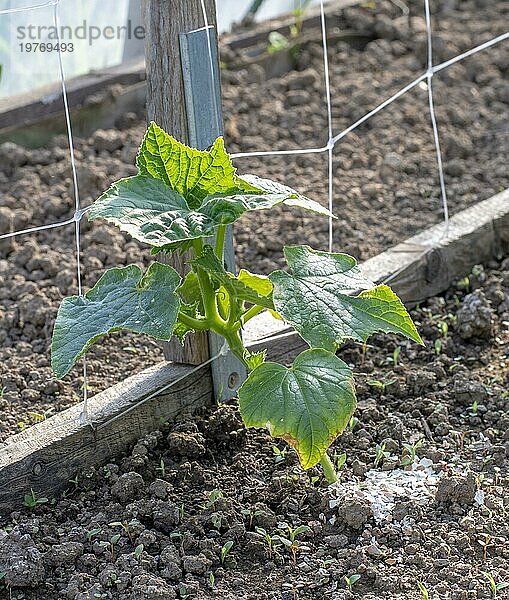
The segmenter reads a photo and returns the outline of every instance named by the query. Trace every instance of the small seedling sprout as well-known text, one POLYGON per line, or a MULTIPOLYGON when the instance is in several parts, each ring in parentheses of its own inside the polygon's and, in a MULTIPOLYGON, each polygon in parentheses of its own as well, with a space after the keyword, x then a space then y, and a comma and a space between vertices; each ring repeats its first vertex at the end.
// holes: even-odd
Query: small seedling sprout
POLYGON ((393 384, 398 380, 394 378, 384 378, 383 380, 371 379, 367 380, 367 384, 372 387, 378 389, 383 393, 385 393, 388 386, 392 385, 393 384))
POLYGON ((221 562, 223 565, 234 544, 234 542, 230 540, 231 541, 228 541, 222 546, 221 551, 221 562))
POLYGON ((344 579, 349 590, 351 592, 353 591, 353 587, 357 581, 361 578, 361 574, 353 574, 349 576, 344 575, 344 579))
POLYGON ((389 457, 390 456, 390 452, 386 451, 386 442, 382 442, 381 444, 377 444, 375 447, 375 453, 376 451, 374 462, 374 467, 377 468, 382 463, 384 459, 389 457))
POLYGON ((497 583, 493 576, 487 572, 483 572, 484 577, 486 578, 489 584, 492 595, 493 600, 496 600, 498 597, 498 592, 504 589, 509 588, 509 582, 503 581, 497 583))
POLYGON ((275 463, 277 464, 284 461, 286 457, 287 449, 288 448, 285 448, 281 449, 276 446, 273 446, 272 451, 273 449, 275 463))
POLYGON ((143 553, 144 549, 144 545, 143 544, 139 544, 135 547, 134 552, 134 554, 137 560, 139 561, 143 553))
POLYGON ((163 478, 164 478, 166 474, 166 470, 165 463, 162 457, 161 457, 159 465, 155 470, 159 472, 163 478))
POLYGON ((423 600, 429 600, 429 593, 424 583, 418 581, 417 584, 421 593, 423 600))
POLYGON ((392 359, 392 360, 394 367, 397 367, 399 363, 399 358, 401 351, 401 346, 397 346, 393 352, 392 359))
POLYGON ((256 527, 255 532, 264 539, 267 545, 269 558, 272 558, 277 552, 277 548, 278 546, 277 541, 281 541, 280 540, 279 536, 275 535, 273 536, 267 532, 264 528, 256 527))
POLYGON ((340 454, 335 454, 335 462, 336 468, 339 472, 345 464, 347 459, 347 454, 348 453, 344 452, 340 454))
POLYGON ((358 424, 359 423, 359 419, 357 417, 353 416, 352 416, 349 421, 348 426, 348 430, 351 432, 353 432, 355 428, 358 424))
POLYGON ((414 463, 417 457, 417 452, 418 448, 424 444, 425 439, 421 438, 414 444, 404 442, 402 443, 404 450, 404 455, 400 462, 400 466, 406 466, 410 465, 414 463))
POLYGON ((31 487, 29 494, 24 495, 24 503, 23 501, 24 506, 32 510, 40 505, 45 504, 49 502, 49 498, 39 496, 31 487))
POLYGON ((89 542, 95 537, 101 533, 102 533, 102 529, 100 528, 94 528, 88 531, 87 532, 87 539, 89 542))

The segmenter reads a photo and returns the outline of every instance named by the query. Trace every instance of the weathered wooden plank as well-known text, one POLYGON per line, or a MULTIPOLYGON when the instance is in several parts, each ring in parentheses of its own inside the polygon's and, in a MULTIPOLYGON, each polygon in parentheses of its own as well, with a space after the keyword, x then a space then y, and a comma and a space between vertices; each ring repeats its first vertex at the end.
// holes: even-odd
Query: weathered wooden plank
MULTIPOLYGON (((63 113, 63 104, 61 83, 49 85, 24 94, 5 99, 0 101, 0 130, 9 130, 14 124, 18 127, 25 126, 63 113)), ((118 66, 92 72, 86 75, 67 80, 67 91, 69 106, 73 108, 84 104, 90 96, 98 92, 102 92, 109 87, 116 84, 128 86, 133 85, 145 80, 145 72, 144 61, 136 60, 118 66)))
POLYGON ((160 427, 162 420, 170 420, 205 404, 211 400, 211 386, 210 371, 208 367, 194 367, 162 363, 127 379, 90 399, 89 410, 91 425, 81 421, 81 404, 68 409, 8 439, 0 449, 0 514, 8 512, 19 507, 24 495, 30 488, 49 497, 53 496, 67 487, 71 478, 80 470, 104 461, 125 451, 141 436, 160 427))
MULTIPOLYGON (((103 462, 125 451, 140 436, 159 427, 161 419, 171 419, 206 404, 211 398, 210 365, 194 367, 165 363, 142 372, 90 399, 90 415, 95 428, 80 422, 81 406, 76 406, 54 416, 8 439, 0 450, 0 513, 16 509, 29 489, 51 496, 65 488, 78 469, 103 462)), ((443 237, 443 224, 432 227, 360 265, 365 274, 377 282, 388 281, 407 303, 416 303, 447 289, 454 280, 467 274, 474 264, 486 262, 509 253, 509 189, 452 217, 447 237, 443 237)), ((246 343, 252 351, 266 348, 270 359, 288 363, 306 347, 305 343, 282 322, 274 319, 267 313, 263 313, 248 323, 245 334, 246 343)))
POLYGON ((406 304, 411 307, 445 290, 457 279, 468 274, 473 265, 486 262, 509 252, 509 189, 460 212, 450 219, 449 230, 445 236, 444 225, 441 223, 425 230, 402 243, 370 259, 362 264, 362 271, 369 278, 376 282, 387 282, 401 297, 406 304))

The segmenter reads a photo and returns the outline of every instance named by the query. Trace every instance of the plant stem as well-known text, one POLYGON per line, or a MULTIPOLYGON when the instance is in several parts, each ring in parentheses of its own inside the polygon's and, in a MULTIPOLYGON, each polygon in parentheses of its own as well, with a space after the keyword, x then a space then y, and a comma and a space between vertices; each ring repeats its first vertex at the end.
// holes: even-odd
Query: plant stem
POLYGON ((209 328, 209 325, 206 319, 197 319, 190 316, 180 311, 178 318, 181 322, 195 330, 205 330, 209 328))
POLYGON ((334 464, 326 452, 320 461, 320 465, 322 466, 326 480, 330 484, 336 483, 338 480, 336 470, 334 464))
POLYGON ((220 225, 217 230, 216 237, 215 251, 216 255, 223 265, 224 259, 224 250, 225 242, 227 227, 226 225, 220 225))
POLYGON ((254 305, 246 311, 242 317, 242 322, 243 324, 247 323, 250 319, 261 313, 265 308, 261 306, 257 305, 254 305))
POLYGON ((226 340, 232 353, 247 367, 249 367, 245 359, 244 355, 246 350, 240 337, 238 330, 232 330, 227 328, 219 332, 226 340))
MULTIPOLYGON (((216 296, 209 277, 207 273, 202 269, 198 267, 196 268, 193 267, 197 276, 201 292, 206 319, 210 327, 215 323, 221 324, 224 323, 223 319, 219 316, 216 300, 216 296)), ((199 238, 193 241, 195 256, 199 256, 203 250, 203 240, 199 238)))

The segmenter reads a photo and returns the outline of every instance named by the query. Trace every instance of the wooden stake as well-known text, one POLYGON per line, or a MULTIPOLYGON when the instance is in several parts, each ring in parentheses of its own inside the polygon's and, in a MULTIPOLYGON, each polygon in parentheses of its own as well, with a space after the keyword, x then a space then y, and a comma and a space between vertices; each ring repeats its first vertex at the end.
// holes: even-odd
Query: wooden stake
MULTIPOLYGON (((187 116, 180 57, 179 34, 203 27, 204 23, 201 0, 144 0, 144 9, 146 33, 145 46, 147 77, 147 117, 183 143, 189 143, 187 116)), ((205 332, 187 336, 184 347, 175 339, 164 346, 165 357, 177 363, 200 364, 209 358, 208 338, 205 332)), ((168 261, 182 276, 188 270, 185 264, 186 256, 173 255, 168 261)), ((216 13, 215 0, 203 0, 210 25, 216 25, 216 13)))

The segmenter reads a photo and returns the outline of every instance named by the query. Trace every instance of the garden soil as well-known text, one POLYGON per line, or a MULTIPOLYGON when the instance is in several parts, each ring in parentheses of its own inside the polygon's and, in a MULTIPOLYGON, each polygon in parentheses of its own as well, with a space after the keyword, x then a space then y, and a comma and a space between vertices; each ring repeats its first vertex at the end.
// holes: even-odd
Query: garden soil
MULTIPOLYGON (((63 498, 51 499, 33 512, 19 505, 0 531, 0 576, 9 588, 0 591, 7 598, 140 598, 292 599, 297 598, 420 598, 418 580, 430 588, 430 598, 472 599, 492 597, 486 572, 498 583, 508 579, 507 479, 509 441, 507 351, 509 268, 508 262, 478 267, 471 278, 413 313, 427 344, 424 350, 389 336, 389 343, 375 337, 364 353, 361 346, 347 346, 341 356, 358 370, 359 422, 339 439, 332 451, 348 453, 338 489, 326 489, 317 471, 301 472, 292 453, 260 431, 245 431, 234 405, 225 405, 147 436, 119 461, 79 475, 63 498), (400 467, 404 445, 426 440, 416 451, 421 462, 414 472, 400 467), (288 526, 307 525, 291 551, 283 540, 288 526), (343 576, 361 575, 350 593, 343 576), (221 547, 233 540, 233 547, 221 564, 221 547), (370 488, 388 501, 374 503, 370 488), (394 349, 402 348, 394 365, 394 349)), ((364 260, 443 218, 425 85, 420 85, 339 143, 334 154, 334 248, 364 260)), ((79 367, 61 382, 51 377, 48 343, 60 299, 77 291, 73 225, 0 242, 0 440, 80 400, 84 383, 79 367)), ((434 89, 450 209, 453 214, 508 187, 509 53, 502 43, 435 76, 434 89)), ((260 67, 235 68, 239 57, 225 47, 223 54, 223 92, 227 147, 233 152, 322 146, 328 141, 319 30, 315 42, 302 46, 294 72, 271 80, 260 67)), ((345 10, 337 19, 337 28, 367 32, 373 39, 360 51, 343 42, 330 44, 334 131, 340 131, 421 73, 425 67, 425 34, 421 2, 409 2, 409 18, 397 3, 379 2, 345 10)), ((69 219, 74 205, 67 141, 57 136, 48 147, 29 151, 9 143, 0 147, 0 233, 69 219)), ((306 243, 318 249, 328 249, 328 221, 287 209, 247 216, 235 228, 238 264, 262 274, 282 266, 281 244, 306 243)), ((76 139, 78 174, 83 205, 91 203, 112 181, 136 173, 135 154, 144 130, 144 115, 125 114, 115 130, 98 131, 89 139, 76 139)), ((507 2, 451 1, 433 15, 435 63, 442 61, 505 31, 509 11, 507 2)), ((94 346, 88 357, 89 393, 94 394, 163 359, 159 345, 143 336, 116 334, 94 346)), ((81 230, 83 281, 88 289, 108 267, 151 262, 148 250, 108 225, 83 220, 81 230)), ((238 172, 253 172, 290 185, 327 205, 327 156, 309 155, 237 159, 238 172)))

